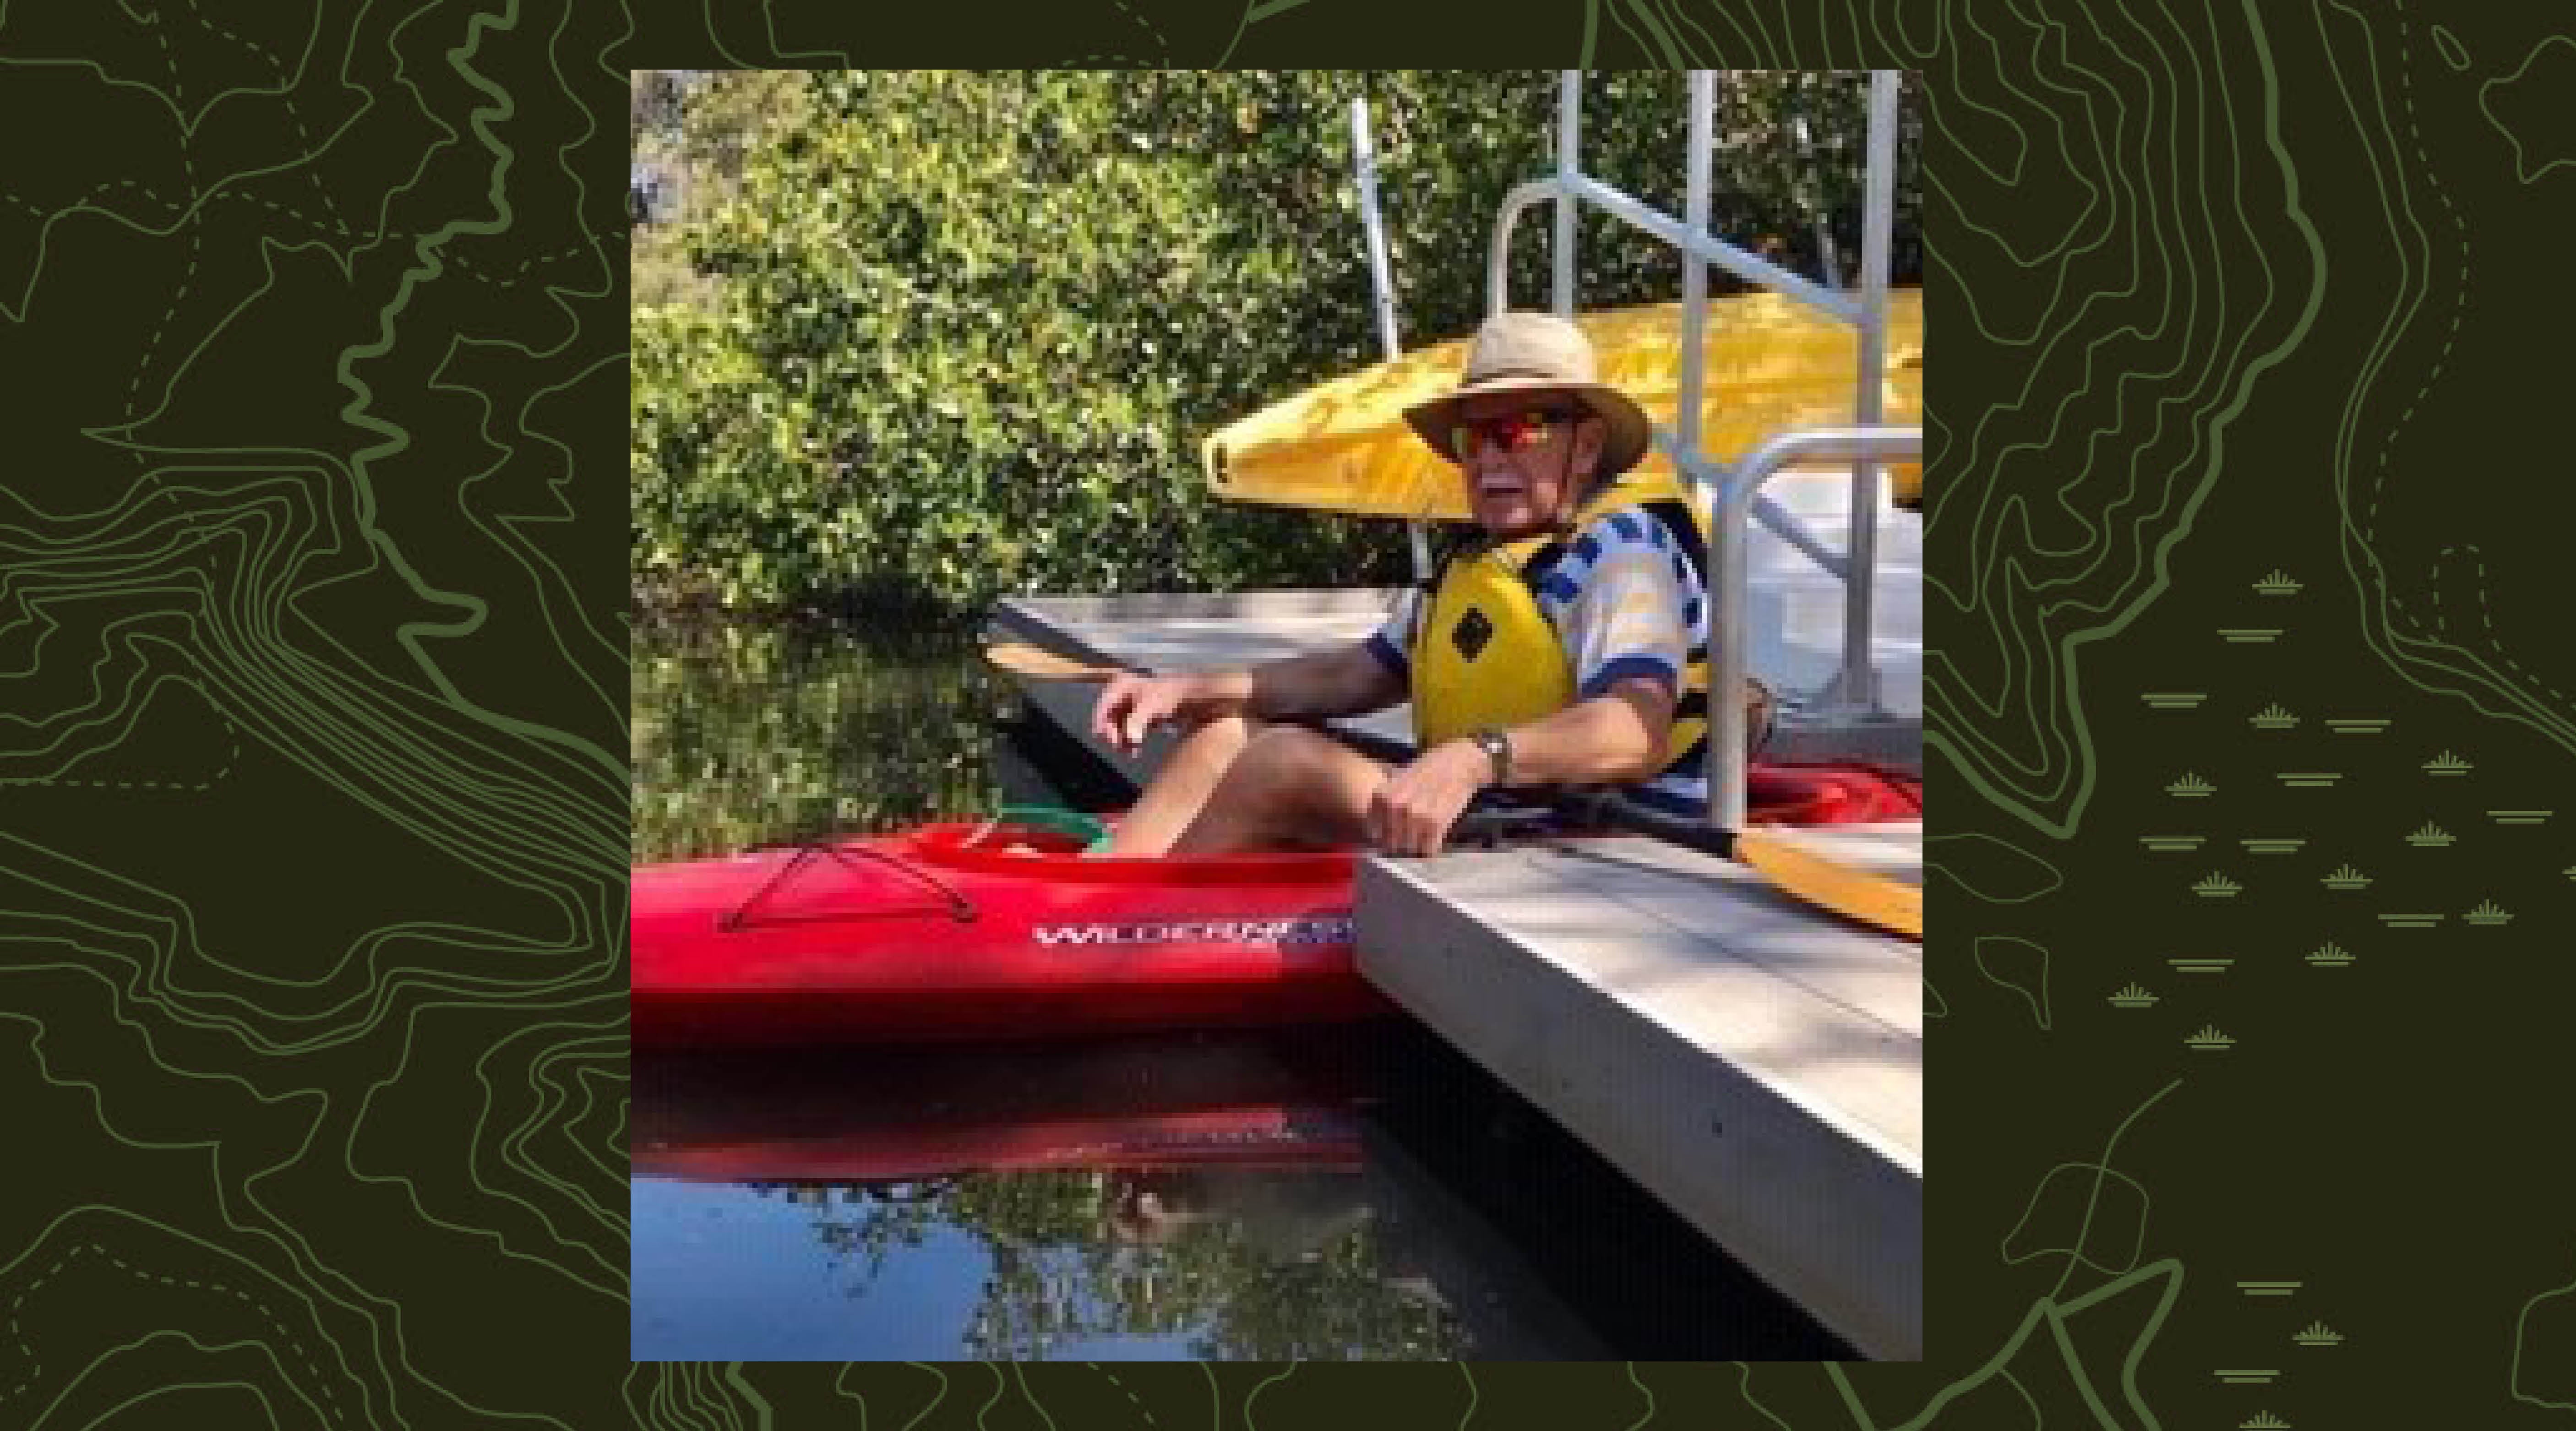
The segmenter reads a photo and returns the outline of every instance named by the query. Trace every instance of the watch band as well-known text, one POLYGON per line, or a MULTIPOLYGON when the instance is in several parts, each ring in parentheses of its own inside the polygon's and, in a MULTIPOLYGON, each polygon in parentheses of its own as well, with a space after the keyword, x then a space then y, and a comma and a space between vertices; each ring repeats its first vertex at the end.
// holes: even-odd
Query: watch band
POLYGON ((1474 744, 1488 756, 1494 771, 1494 785, 1506 785, 1510 778, 1513 752, 1509 736, 1502 731, 1491 728, 1479 728, 1469 736, 1474 744))

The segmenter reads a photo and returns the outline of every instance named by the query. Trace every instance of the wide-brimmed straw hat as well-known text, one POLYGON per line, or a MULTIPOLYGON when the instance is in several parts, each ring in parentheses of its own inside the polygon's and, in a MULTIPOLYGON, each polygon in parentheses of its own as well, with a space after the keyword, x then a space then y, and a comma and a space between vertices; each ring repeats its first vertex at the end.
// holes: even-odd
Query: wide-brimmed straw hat
POLYGON ((1454 464, 1459 460, 1451 442, 1458 404, 1474 396, 1519 391, 1563 391, 1578 397, 1591 413, 1604 421, 1607 431, 1596 477, 1604 480, 1630 469, 1647 453, 1652 423, 1640 406, 1625 394, 1600 382, 1593 348, 1579 327, 1551 313, 1514 311, 1495 315, 1482 324, 1469 348, 1460 384, 1451 394, 1405 409, 1407 422, 1428 445, 1454 464))

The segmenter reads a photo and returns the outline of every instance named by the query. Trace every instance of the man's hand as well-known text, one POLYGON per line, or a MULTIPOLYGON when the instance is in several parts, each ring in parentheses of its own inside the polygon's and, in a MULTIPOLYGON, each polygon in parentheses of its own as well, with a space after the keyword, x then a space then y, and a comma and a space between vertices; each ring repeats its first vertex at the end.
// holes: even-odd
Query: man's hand
POLYGON ((1470 802, 1493 779, 1492 759, 1480 748, 1468 740, 1452 740, 1432 748, 1393 774, 1375 794, 1364 819, 1369 838, 1380 851, 1396 855, 1431 855, 1439 853, 1449 831, 1470 802))
POLYGON ((1114 676, 1104 687, 1094 706, 1090 732, 1122 753, 1132 756, 1156 725, 1182 717, 1199 692, 1199 679, 1194 675, 1151 676, 1132 672, 1114 676))

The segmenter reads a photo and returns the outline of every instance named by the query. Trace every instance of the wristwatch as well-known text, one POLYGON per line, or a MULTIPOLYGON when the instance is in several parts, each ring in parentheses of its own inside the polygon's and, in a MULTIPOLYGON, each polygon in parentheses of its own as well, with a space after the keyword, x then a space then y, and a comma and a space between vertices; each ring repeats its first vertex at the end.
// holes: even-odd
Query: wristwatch
POLYGON ((1490 760, 1494 773, 1493 783, 1498 786, 1507 784, 1510 778, 1513 752, 1509 737, 1504 731, 1488 727, 1474 730, 1469 738, 1490 760))

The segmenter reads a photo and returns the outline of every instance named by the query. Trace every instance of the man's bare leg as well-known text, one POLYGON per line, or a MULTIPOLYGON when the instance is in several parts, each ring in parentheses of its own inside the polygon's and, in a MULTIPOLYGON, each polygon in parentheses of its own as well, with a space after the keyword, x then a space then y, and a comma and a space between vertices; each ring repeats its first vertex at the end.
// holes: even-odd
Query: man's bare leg
POLYGON ((1177 854, 1216 854, 1303 847, 1328 847, 1358 843, 1364 831, 1363 820, 1371 799, 1388 777, 1389 767, 1312 730, 1292 725, 1265 726, 1247 742, 1169 850, 1177 854))
POLYGON ((1117 828, 1107 853, 1118 857, 1163 854, 1199 814, 1211 794, 1252 737, 1256 724, 1239 715, 1204 722, 1183 736, 1117 828))

